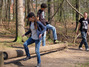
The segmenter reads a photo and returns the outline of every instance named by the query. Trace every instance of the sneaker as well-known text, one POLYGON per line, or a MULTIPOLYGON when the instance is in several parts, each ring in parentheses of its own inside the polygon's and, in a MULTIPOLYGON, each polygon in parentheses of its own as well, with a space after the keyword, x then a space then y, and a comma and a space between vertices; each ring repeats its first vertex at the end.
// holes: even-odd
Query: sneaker
POLYGON ((89 51, 89 48, 87 48, 86 51, 89 51))
POLYGON ((25 61, 29 59, 31 59, 31 57, 27 57, 23 60, 25 61))
POLYGON ((41 64, 37 64, 37 66, 35 67, 41 67, 41 64))
POLYGON ((81 50, 84 48, 80 47, 78 48, 81 50))
POLYGON ((58 40, 54 40, 54 44, 56 44, 60 42, 58 40))

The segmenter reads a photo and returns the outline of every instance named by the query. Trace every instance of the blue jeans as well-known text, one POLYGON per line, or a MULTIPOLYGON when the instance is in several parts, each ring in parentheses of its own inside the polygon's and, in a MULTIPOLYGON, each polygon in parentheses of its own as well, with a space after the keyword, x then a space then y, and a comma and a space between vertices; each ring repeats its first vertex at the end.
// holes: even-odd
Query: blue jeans
MULTIPOLYGON (((56 28, 53 26, 49 24, 47 24, 46 27, 46 29, 48 29, 52 30, 54 40, 57 40, 56 28)), ((46 33, 44 33, 44 36, 42 38, 42 45, 45 46, 45 42, 46 38, 45 40, 46 36, 46 33)))
POLYGON ((46 42, 46 31, 45 31, 43 36, 42 39, 42 46, 45 46, 46 42))
POLYGON ((41 40, 34 40, 31 38, 30 38, 23 44, 27 57, 31 56, 30 55, 28 45, 32 45, 30 44, 35 43, 35 50, 37 57, 37 61, 39 65, 41 63, 40 52, 39 50, 40 46, 41 40))
POLYGON ((86 49, 88 48, 88 45, 86 37, 87 39, 87 32, 83 31, 81 31, 82 40, 79 46, 79 48, 82 47, 83 43, 84 44, 86 49))

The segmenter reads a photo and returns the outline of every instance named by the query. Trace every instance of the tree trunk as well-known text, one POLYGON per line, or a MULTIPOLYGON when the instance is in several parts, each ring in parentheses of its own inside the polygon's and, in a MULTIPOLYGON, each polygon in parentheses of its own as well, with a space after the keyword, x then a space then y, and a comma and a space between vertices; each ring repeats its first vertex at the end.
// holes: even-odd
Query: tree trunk
POLYGON ((27 15, 27 0, 25 0, 25 18, 27 15))
POLYGON ((28 13, 31 12, 31 8, 30 3, 32 1, 28 0, 27 1, 28 12, 27 10, 28 13))
MULTIPOLYGON (((48 21, 51 21, 50 20, 50 4, 51 0, 48 0, 48 21)), ((49 23, 50 23, 51 22, 49 22, 49 23)))
POLYGON ((16 0, 16 41, 18 42, 22 42, 22 35, 25 34, 24 23, 24 18, 23 5, 23 0, 16 0))
POLYGON ((7 5, 7 15, 8 25, 9 27, 10 17, 10 8, 11 0, 8 0, 7 5))
MULTIPOLYGON (((53 5, 54 0, 51 0, 50 8, 51 6, 50 11, 50 16, 52 17, 54 14, 54 3, 53 5)), ((52 18, 50 24, 51 22, 51 25, 55 26, 54 17, 52 18)))
POLYGON ((37 12, 37 3, 38 5, 37 0, 36 1, 36 14, 37 12))
POLYGON ((3 2, 4 1, 0 0, 0 25, 2 22, 2 8, 3 2))
MULTIPOLYGON (((77 26, 79 21, 79 13, 76 12, 76 28, 77 30, 77 26)), ((76 0, 76 8, 79 12, 79 0, 76 0)))
POLYGON ((30 3, 32 12, 36 12, 35 11, 33 4, 33 0, 31 0, 30 3))
POLYGON ((15 22, 16 17, 15 19, 16 15, 16 0, 14 0, 13 3, 13 19, 15 22))
POLYGON ((61 0, 64 1, 61 3, 60 12, 60 16, 59 21, 61 21, 62 23, 63 17, 63 3, 65 1, 61 0))
POLYGON ((5 20, 6 11, 5 10, 5 1, 7 0, 3 0, 2 11, 2 19, 5 20))
POLYGON ((54 23, 54 18, 50 18, 54 15, 54 2, 53 4, 54 0, 48 0, 48 22, 49 20, 52 25, 56 25, 54 23), (52 21, 50 21, 50 20, 51 20, 52 21))
MULTIPOLYGON (((54 15, 54 2, 53 4, 54 0, 48 0, 48 21, 50 21, 49 23, 54 26, 55 26, 54 19, 54 18, 50 18, 54 15), (51 21, 49 20, 51 19, 51 21)), ((51 31, 51 33, 49 32, 51 35, 50 34, 49 38, 53 39, 53 35, 51 31)))
POLYGON ((8 15, 9 19, 8 17, 9 21, 10 23, 10 14, 11 16, 10 12, 11 0, 9 0, 9 17, 8 15))
POLYGON ((5 0, 5 10, 6 12, 5 21, 9 20, 8 19, 8 0, 5 0))

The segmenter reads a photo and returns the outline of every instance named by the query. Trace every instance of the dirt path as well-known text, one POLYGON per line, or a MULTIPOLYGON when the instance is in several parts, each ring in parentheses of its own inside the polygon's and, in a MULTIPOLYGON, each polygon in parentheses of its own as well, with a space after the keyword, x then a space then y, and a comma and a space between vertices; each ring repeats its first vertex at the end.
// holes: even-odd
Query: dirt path
MULTIPOLYGON (((84 50, 78 50, 77 47, 68 47, 70 48, 60 51, 58 51, 50 53, 45 54, 41 56, 42 66, 43 67, 89 67, 89 52, 88 52, 84 50)), ((26 57, 21 57, 23 58, 14 59, 17 61, 14 61, 8 64, 5 64, 5 67, 35 67, 36 63, 36 57, 31 58, 30 60, 25 61, 21 60, 26 57)))

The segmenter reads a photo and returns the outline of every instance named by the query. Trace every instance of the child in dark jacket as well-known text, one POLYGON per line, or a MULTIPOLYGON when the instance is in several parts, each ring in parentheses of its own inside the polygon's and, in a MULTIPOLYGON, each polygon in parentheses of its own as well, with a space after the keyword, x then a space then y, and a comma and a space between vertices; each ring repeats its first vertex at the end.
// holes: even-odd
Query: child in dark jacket
MULTIPOLYGON (((56 28, 50 24, 49 23, 45 18, 45 10, 47 7, 48 6, 44 3, 41 4, 41 9, 38 10, 37 15, 38 18, 41 22, 43 24, 47 27, 46 28, 47 31, 47 29, 52 30, 53 36, 54 42, 53 40, 54 44, 59 43, 58 39, 57 41, 57 37, 56 28)), ((45 41, 46 35, 46 31, 45 31, 44 35, 42 39, 42 45, 45 46, 45 41)))

